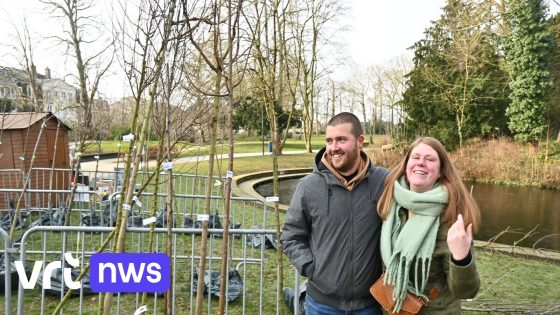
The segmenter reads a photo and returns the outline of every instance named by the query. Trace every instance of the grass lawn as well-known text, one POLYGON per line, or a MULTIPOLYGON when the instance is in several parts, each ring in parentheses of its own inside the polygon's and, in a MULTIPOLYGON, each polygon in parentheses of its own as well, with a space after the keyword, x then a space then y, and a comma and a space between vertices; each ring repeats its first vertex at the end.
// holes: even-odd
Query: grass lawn
MULTIPOLYGON (((264 147, 264 152, 268 154, 269 139, 265 139, 264 143, 258 139, 243 139, 234 141, 234 153, 262 152, 264 147)), ((84 154, 97 154, 98 150, 102 153, 115 153, 119 151, 119 143, 121 146, 121 152, 124 152, 128 149, 130 142, 114 141, 101 141, 99 149, 97 143, 90 143, 86 149, 84 154)), ((208 155, 208 144, 201 145, 196 143, 178 142, 177 147, 182 150, 179 156, 187 156, 208 155)), ((285 151, 301 151, 306 150, 304 140, 299 140, 287 139, 283 149, 285 151)), ((313 150, 317 150, 325 145, 324 135, 314 135, 311 142, 313 150)), ((225 139, 218 141, 216 149, 218 154, 228 154, 228 141, 225 139)), ((380 145, 385 141, 386 137, 382 135, 374 135, 373 142, 380 145)), ((148 146, 157 146, 157 141, 150 141, 148 146)), ((366 142, 370 140, 367 138, 366 142)))
POLYGON ((495 252, 479 250, 476 254, 477 264, 481 281, 481 287, 477 296, 472 300, 463 302, 463 308, 468 310, 465 314, 548 314, 558 314, 560 310, 560 287, 556 284, 560 276, 560 262, 554 263, 515 257, 495 252))
MULTIPOLYGON (((266 152, 265 155, 239 158, 235 158, 233 168, 235 175, 250 173, 265 170, 272 170, 272 156, 266 152)), ((299 168, 312 167, 315 153, 300 153, 296 154, 286 154, 278 157, 279 169, 299 168)), ((173 166, 175 171, 203 175, 207 174, 208 170, 208 162, 188 162, 186 163, 178 163, 173 166)), ((214 170, 216 174, 225 175, 228 167, 229 159, 219 159, 214 161, 214 170)))

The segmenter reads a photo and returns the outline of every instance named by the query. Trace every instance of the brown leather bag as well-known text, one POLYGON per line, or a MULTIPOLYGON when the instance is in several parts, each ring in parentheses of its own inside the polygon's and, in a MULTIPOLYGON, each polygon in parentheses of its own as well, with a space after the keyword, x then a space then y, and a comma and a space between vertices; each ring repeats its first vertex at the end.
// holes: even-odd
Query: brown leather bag
MULTIPOLYGON (((418 314, 421 310, 423 308, 429 304, 429 301, 423 298, 408 292, 404 300, 400 311, 396 313, 393 312, 396 302, 393 298, 393 293, 394 287, 388 284, 386 285, 383 284, 384 274, 382 274, 380 278, 370 287, 370 292, 372 295, 388 313, 390 315, 407 315, 418 314)), ((439 295, 439 292, 435 294, 439 295)))

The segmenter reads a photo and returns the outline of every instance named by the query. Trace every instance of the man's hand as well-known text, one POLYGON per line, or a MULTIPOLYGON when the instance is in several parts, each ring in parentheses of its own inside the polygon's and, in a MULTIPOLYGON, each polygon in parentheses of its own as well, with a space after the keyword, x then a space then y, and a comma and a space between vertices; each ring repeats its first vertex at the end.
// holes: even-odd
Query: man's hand
POLYGON ((472 223, 465 230, 463 218, 461 214, 459 214, 456 222, 452 225, 448 231, 447 240, 448 246, 450 250, 454 260, 459 261, 467 257, 473 239, 472 232, 472 223))

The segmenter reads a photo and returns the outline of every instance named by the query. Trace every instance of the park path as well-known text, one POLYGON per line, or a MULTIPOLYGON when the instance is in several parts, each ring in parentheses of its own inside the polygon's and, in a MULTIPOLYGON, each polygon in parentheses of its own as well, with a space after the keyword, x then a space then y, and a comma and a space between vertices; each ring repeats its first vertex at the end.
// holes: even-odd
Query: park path
MULTIPOLYGON (((81 162, 80 166, 81 170, 86 171, 95 171, 96 165, 99 162, 98 171, 103 172, 110 172, 114 171, 116 167, 124 167, 124 159, 112 158, 114 159, 107 159, 96 161, 81 162)), ((201 161, 207 161, 210 157, 207 155, 201 155, 203 156, 184 157, 178 158, 173 161, 175 163, 181 163, 201 161)), ((263 152, 252 152, 250 153, 235 153, 234 158, 244 157, 259 156, 263 156, 263 152)), ((290 154, 297 154, 304 153, 307 151, 301 150, 294 151, 283 151, 283 155, 290 154)), ((156 161, 154 160, 148 160, 148 167, 156 167, 156 161)), ((218 159, 224 159, 228 158, 228 154, 222 154, 215 157, 218 159)), ((145 167, 145 163, 141 163, 141 169, 145 167)), ((271 154, 265 151, 264 156, 270 155, 271 154)))

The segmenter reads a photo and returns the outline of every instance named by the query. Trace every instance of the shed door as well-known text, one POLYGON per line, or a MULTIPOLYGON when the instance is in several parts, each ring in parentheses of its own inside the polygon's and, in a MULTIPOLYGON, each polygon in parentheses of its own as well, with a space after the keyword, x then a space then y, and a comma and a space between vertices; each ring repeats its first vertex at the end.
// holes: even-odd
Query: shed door
POLYGON ((0 169, 13 169, 14 167, 13 158, 13 154, 11 142, 11 132, 6 132, 8 131, 4 130, 2 132, 0 148, 0 169))
POLYGON ((66 162, 64 137, 62 136, 62 132, 59 131, 58 138, 56 137, 57 131, 56 129, 46 129, 47 140, 48 160, 49 162, 48 167, 51 167, 54 158, 55 164, 54 164, 55 168, 67 168, 66 162), (56 154, 54 154, 55 146, 56 144, 56 154))

